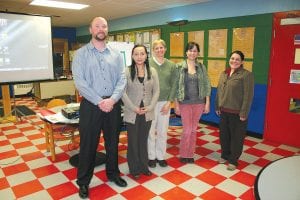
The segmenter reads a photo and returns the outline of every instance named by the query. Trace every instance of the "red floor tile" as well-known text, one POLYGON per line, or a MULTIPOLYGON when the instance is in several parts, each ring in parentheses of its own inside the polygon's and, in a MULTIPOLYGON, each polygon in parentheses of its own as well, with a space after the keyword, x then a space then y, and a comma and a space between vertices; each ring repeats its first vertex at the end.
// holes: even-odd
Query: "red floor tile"
POLYGON ((22 163, 18 164, 5 167, 2 168, 3 172, 4 172, 5 176, 8 176, 22 172, 30 170, 30 169, 25 163, 22 163))
POLYGON ((261 167, 263 167, 270 163, 272 161, 262 158, 260 158, 253 163, 253 164, 257 165, 261 167))
POLYGON ((40 182, 38 180, 34 180, 29 182, 28 182, 14 186, 13 185, 12 189, 16 197, 16 199, 18 199, 22 197, 36 192, 44 189, 40 182))
POLYGON ((37 159, 45 157, 44 156, 44 154, 42 152, 38 151, 37 152, 29 153, 21 156, 22 158, 25 162, 37 159))
POLYGON ((244 151, 245 152, 251 154, 255 156, 260 157, 264 156, 264 155, 268 153, 265 151, 261 151, 263 150, 252 148, 250 148, 244 151))
POLYGON ((4 177, 5 178, 0 178, 0 190, 2 190, 10 187, 10 186, 6 178, 4 177))
POLYGON ((213 186, 215 186, 222 182, 227 178, 223 176, 222 176, 211 171, 207 171, 201 174, 196 177, 197 178, 213 186))
POLYGON ((150 191, 146 188, 140 185, 138 186, 121 193, 126 199, 143 200, 148 200, 156 196, 153 192, 150 191))
POLYGON ((69 182, 66 183, 62 184, 61 184, 48 189, 47 190, 48 192, 54 200, 57 200, 62 199, 75 193, 78 193, 78 188, 73 183, 69 182))
POLYGON ((168 139, 167 142, 168 144, 173 145, 178 145, 180 142, 181 141, 177 138, 171 137, 173 138, 168 139))
POLYGON ((49 165, 47 166, 46 166, 34 169, 32 171, 35 175, 38 179, 39 178, 53 174, 59 172, 58 168, 53 165, 49 165))
POLYGON ((212 160, 205 157, 203 157, 195 161, 196 164, 206 169, 209 169, 217 165, 218 165, 217 161, 212 160))
POLYGON ((214 188, 205 193, 200 196, 202 199, 209 200, 234 200, 237 198, 233 196, 216 188, 214 188))
POLYGON ((118 194, 117 192, 107 185, 105 184, 101 184, 101 185, 91 188, 89 192, 90 192, 90 194, 89 196, 91 200, 104 200, 117 194, 118 194))
POLYGON ((0 160, 9 158, 18 156, 18 154, 16 150, 12 150, 8 151, 0 153, 0 160))
MULTIPOLYGON (((10 144, 9 140, 2 140, 4 141, 0 141, 0 146, 5 146, 10 144)), ((0 133, 0 135, 1 135, 1 134, 0 133)))
POLYGON ((28 139, 31 140, 36 140, 41 138, 45 138, 44 135, 43 135, 40 133, 36 134, 27 136, 28 139))
POLYGON ((22 137, 24 137, 24 134, 22 133, 16 133, 7 135, 5 136, 9 139, 12 139, 22 137))
POLYGON ((235 174, 232 177, 231 175, 231 179, 235 180, 236 181, 244 184, 249 186, 253 186, 255 182, 255 179, 256 177, 252 175, 242 171, 239 171, 239 172, 235 174))
POLYGON ((272 152, 271 150, 272 153, 280 155, 285 157, 294 155, 294 152, 293 152, 286 150, 278 148, 274 149, 272 152))
POLYGON ((202 146, 198 146, 197 148, 196 146, 195 153, 202 156, 207 156, 207 155, 212 153, 213 151, 209 149, 201 147, 202 146))
POLYGON ((181 200, 194 199, 195 197, 195 195, 194 195, 189 192, 178 187, 174 187, 174 188, 166 192, 165 192, 159 196, 166 200, 181 200))
POLYGON ((178 185, 186 181, 192 177, 184 173, 177 170, 174 170, 168 173, 163 175, 162 177, 170 182, 174 183, 172 184, 178 185))
POLYGON ((14 147, 16 149, 28 147, 34 145, 29 141, 25 141, 23 142, 12 144, 14 147))
POLYGON ((77 168, 74 168, 70 169, 63 171, 63 174, 70 180, 75 180, 77 177, 77 168))
POLYGON ((167 151, 168 153, 174 155, 178 155, 179 151, 179 148, 175 146, 173 146, 167 149, 167 151))

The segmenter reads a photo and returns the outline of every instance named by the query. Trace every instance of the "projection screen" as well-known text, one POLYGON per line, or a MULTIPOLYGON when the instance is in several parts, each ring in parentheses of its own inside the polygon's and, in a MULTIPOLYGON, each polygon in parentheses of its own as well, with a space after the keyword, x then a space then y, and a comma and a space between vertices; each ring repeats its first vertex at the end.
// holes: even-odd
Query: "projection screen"
POLYGON ((54 77, 53 69, 52 48, 51 25, 51 17, 10 13, 0 12, 0 83, 33 82, 33 81, 53 79, 54 77))

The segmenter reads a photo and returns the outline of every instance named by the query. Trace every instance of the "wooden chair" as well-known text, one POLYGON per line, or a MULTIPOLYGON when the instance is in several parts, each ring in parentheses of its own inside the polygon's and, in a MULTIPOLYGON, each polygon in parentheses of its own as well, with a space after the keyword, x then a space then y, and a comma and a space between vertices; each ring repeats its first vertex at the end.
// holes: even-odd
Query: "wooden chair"
MULTIPOLYGON (((47 121, 44 121, 44 127, 46 143, 46 148, 49 153, 50 150, 52 161, 56 161, 55 146, 55 141, 70 140, 70 144, 74 145, 75 137, 76 137, 75 132, 77 132, 78 128, 78 124, 72 125, 74 124, 54 124, 47 121)), ((48 102, 48 103, 46 107, 48 109, 52 109, 56 107, 62 107, 68 104, 64 100, 60 99, 53 99, 48 102)))
POLYGON ((80 95, 78 90, 76 89, 75 88, 75 92, 76 102, 79 103, 80 103, 83 97, 80 95))

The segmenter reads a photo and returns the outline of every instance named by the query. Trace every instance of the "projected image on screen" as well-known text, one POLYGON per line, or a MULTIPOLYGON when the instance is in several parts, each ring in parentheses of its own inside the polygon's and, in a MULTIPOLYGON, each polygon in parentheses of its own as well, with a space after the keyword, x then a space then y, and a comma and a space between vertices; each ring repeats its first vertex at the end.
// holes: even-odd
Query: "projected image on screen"
POLYGON ((53 79, 52 43, 51 32, 51 17, 26 15, 6 13, 0 13, 0 82, 2 83, 31 81, 40 80, 53 79))

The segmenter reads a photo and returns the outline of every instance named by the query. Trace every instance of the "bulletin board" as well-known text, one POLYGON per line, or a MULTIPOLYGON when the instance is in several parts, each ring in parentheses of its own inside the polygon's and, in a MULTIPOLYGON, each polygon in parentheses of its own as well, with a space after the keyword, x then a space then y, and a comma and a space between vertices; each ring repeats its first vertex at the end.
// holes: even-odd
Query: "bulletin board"
POLYGON ((108 38, 110 42, 116 41, 119 42, 132 42, 135 44, 140 44, 145 45, 148 51, 150 57, 151 53, 151 45, 154 40, 162 38, 161 37, 161 33, 160 29, 142 29, 144 30, 140 30, 128 31, 124 32, 110 33, 108 38))

